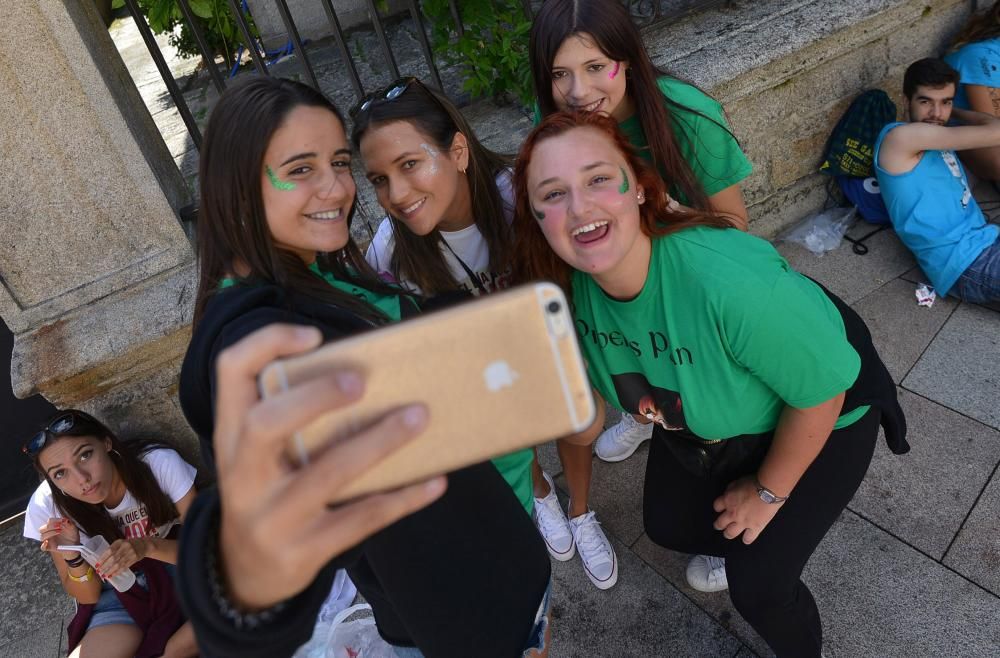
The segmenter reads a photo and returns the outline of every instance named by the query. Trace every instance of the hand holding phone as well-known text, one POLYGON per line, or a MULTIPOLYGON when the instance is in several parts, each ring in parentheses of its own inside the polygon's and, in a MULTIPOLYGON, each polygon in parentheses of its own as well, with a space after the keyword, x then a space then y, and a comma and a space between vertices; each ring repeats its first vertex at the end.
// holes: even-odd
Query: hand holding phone
POLYGON ((277 396, 297 385, 346 369, 364 373, 366 392, 354 405, 331 409, 295 433, 286 451, 291 461, 307 465, 316 453, 381 420, 393 410, 414 402, 422 402, 430 412, 430 426, 422 435, 336 491, 329 503, 379 491, 384 491, 586 429, 592 423, 596 409, 577 342, 575 328, 566 298, 555 284, 540 282, 483 298, 415 319, 335 342, 306 354, 277 361, 265 367, 260 377, 260 390, 265 399, 277 396))

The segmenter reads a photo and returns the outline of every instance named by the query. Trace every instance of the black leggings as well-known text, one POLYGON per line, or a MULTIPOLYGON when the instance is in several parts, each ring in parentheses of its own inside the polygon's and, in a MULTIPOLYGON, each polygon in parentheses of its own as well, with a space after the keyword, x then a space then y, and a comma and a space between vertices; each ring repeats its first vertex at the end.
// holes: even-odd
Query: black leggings
MULTIPOLYGON (((816 603, 800 576, 809 557, 856 492, 871 462, 878 430, 879 412, 874 408, 849 427, 834 431, 815 461, 808 468, 790 496, 755 542, 745 546, 740 538, 728 540, 712 526, 717 514, 711 505, 734 477, 704 478, 696 476, 680 465, 663 441, 670 440, 656 427, 648 458, 644 489, 644 524, 647 535, 658 545, 681 552, 725 557, 730 597, 735 607, 779 657, 819 657, 822 645, 822 629, 816 603)), ((755 473, 759 466, 759 457, 741 466, 736 476, 755 473)))

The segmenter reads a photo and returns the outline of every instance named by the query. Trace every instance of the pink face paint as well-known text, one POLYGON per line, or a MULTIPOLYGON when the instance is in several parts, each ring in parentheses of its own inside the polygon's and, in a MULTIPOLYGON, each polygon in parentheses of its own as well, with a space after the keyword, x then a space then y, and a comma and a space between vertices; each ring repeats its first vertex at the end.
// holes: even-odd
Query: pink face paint
POLYGON ((619 72, 621 66, 621 62, 616 62, 613 70, 609 72, 609 79, 613 80, 617 75, 619 72))

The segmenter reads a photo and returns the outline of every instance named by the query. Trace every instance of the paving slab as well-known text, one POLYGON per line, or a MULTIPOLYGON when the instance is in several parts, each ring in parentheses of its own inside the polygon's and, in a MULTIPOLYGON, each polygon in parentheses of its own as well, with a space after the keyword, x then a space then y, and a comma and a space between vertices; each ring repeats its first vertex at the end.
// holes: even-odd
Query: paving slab
POLYGON ((28 632, 21 638, 0 646, 0 658, 55 658, 64 655, 62 649, 65 642, 63 628, 60 624, 46 624, 28 632))
MULTIPOLYGON (((4 613, 0 617, 0 655, 4 655, 5 646, 20 646, 12 643, 35 637, 37 628, 57 628, 61 632, 65 618, 73 612, 73 602, 60 585, 58 577, 50 558, 39 550, 38 543, 22 537, 22 524, 16 522, 0 531, 0 601, 3 601, 4 613)), ((58 651, 58 642, 53 648, 53 652, 58 651)))
POLYGON ((824 635, 824 653, 827 658, 906 658, 947 656, 951 658, 996 656, 1000 631, 1000 599, 852 513, 845 512, 824 539, 808 564, 803 577, 816 599, 823 619, 824 635))
MULTIPOLYGON (((776 245, 779 252, 787 259, 794 269, 819 281, 849 304, 853 304, 912 268, 915 263, 912 256, 899 240, 893 231, 885 230, 866 241, 869 251, 866 255, 855 254, 850 243, 844 241, 836 250, 817 256, 798 244, 783 242, 776 245)), ((859 228, 856 224, 848 234, 853 236, 862 235, 868 230, 868 225, 859 228)))
POLYGON ((908 421, 911 451, 904 455, 893 455, 880 437, 869 471, 850 505, 850 509, 935 559, 942 559, 1000 460, 1000 433, 988 427, 906 390, 900 392, 900 400, 908 421))
MULTIPOLYGON (((945 563, 983 587, 1000 597, 1000 472, 995 472, 992 479, 964 524, 955 542, 945 557, 945 563)), ((1000 638, 996 644, 1000 645, 1000 638)))
POLYGON ((920 357, 958 305, 958 301, 952 298, 938 299, 931 308, 917 306, 913 283, 897 279, 889 282, 854 304, 854 308, 867 324, 875 344, 895 383, 900 383, 920 357))
POLYGON ((612 540, 619 559, 619 579, 617 585, 606 591, 597 590, 587 578, 578 557, 565 563, 553 561, 553 625, 552 658, 607 656, 681 656, 732 657, 740 650, 740 642, 673 587, 619 542, 612 540))
POLYGON ((903 382, 904 387, 1000 430, 1000 312, 964 302, 951 316, 903 382))
POLYGON ((669 582, 702 610, 708 614, 727 630, 739 639, 752 654, 763 656, 772 655, 769 647, 735 609, 727 592, 706 593, 697 591, 687 585, 685 573, 691 555, 666 549, 656 544, 644 534, 633 546, 633 551, 661 576, 669 582))

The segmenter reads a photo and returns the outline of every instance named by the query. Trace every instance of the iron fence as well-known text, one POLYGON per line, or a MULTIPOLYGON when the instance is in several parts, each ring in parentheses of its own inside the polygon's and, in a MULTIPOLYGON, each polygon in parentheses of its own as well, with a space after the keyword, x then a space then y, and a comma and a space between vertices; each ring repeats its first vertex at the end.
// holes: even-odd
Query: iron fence
MULTIPOLYGON (((202 138, 200 128, 167 64, 152 32, 136 0, 123 0, 128 9, 196 148, 200 148, 202 138)), ((646 27, 701 9, 726 3, 733 0, 623 0, 637 24, 646 27)), ((324 11, 329 28, 329 32, 356 98, 361 98, 366 87, 359 72, 357 57, 348 48, 348 35, 332 0, 296 0, 300 3, 319 3, 324 11)), ((305 81, 314 87, 324 91, 310 58, 310 50, 317 45, 303 39, 289 7, 288 0, 256 0, 256 4, 271 1, 278 11, 289 43, 287 51, 293 52, 305 81)), ((209 44, 193 11, 189 0, 176 0, 213 86, 221 93, 227 85, 227 76, 220 71, 216 53, 209 44)), ((412 23, 431 84, 439 89, 445 89, 436 57, 430 42, 424 15, 417 0, 406 0, 404 12, 412 23)), ((252 66, 259 74, 270 75, 262 42, 254 35, 248 17, 247 0, 227 0, 229 9, 241 33, 252 66)), ((380 51, 394 78, 400 77, 401 73, 386 30, 386 21, 398 18, 383 15, 376 0, 365 0, 369 28, 375 33, 380 51)), ((448 0, 454 30, 460 37, 464 30, 460 1, 448 0)), ((520 0, 525 15, 530 18, 541 4, 540 0, 520 0)), ((376 82, 368 79, 369 86, 376 82)))

